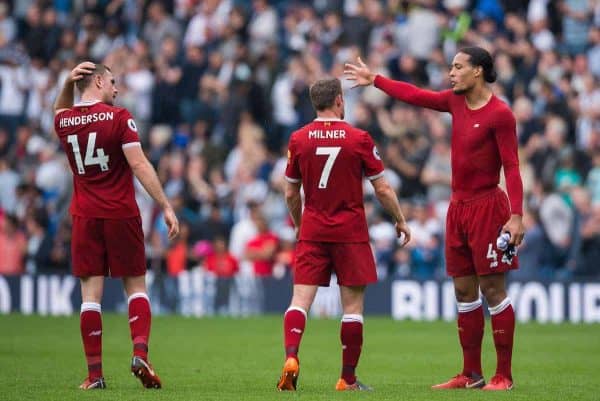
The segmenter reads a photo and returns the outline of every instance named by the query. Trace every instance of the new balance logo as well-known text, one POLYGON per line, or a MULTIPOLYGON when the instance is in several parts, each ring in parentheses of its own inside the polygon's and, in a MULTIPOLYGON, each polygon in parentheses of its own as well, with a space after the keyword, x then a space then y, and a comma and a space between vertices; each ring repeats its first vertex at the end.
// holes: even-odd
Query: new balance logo
POLYGON ((88 336, 100 336, 102 334, 102 330, 96 330, 98 331, 94 331, 90 332, 88 336))
POLYGON ((295 328, 293 328, 289 331, 291 332, 299 334, 302 334, 302 330, 295 328))
POLYGON ((135 315, 137 316, 134 316, 129 319, 129 323, 132 323, 138 320, 139 318, 139 316, 135 315))
POLYGON ((493 334, 504 334, 505 332, 505 330, 499 329, 497 330, 493 330, 493 334))
POLYGON ((481 126, 479 125, 481 124, 477 123, 473 125, 473 128, 478 128, 481 126))

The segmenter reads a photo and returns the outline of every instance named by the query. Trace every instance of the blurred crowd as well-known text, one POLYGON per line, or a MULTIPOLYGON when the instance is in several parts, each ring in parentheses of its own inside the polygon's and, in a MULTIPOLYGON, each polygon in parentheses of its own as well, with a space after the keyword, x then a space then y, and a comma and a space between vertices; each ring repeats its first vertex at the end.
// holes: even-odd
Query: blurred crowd
MULTIPOLYGON (((563 279, 600 277, 600 235, 600 0, 440 0, 276 0, 53 0, 0 1, 0 274, 70 271, 70 218, 71 172, 53 131, 53 101, 69 70, 82 60, 101 62, 113 69, 119 91, 117 104, 129 109, 136 119, 143 144, 183 225, 178 240, 169 244, 160 211, 136 181, 136 189, 146 237, 150 270, 168 278, 197 267, 217 278, 218 302, 227 303, 229 290, 254 294, 264 277, 288 275, 296 240, 283 200, 287 139, 294 130, 315 118, 307 91, 311 82, 327 75, 342 77, 343 62, 354 62, 359 54, 371 68, 381 74, 435 90, 448 88, 448 65, 461 45, 480 45, 493 52, 498 78, 492 90, 510 105, 516 116, 525 196, 525 240, 519 251, 521 268, 511 276, 520 279, 563 279)), ((380 148, 389 180, 399 195, 414 236, 408 248, 399 249, 393 225, 375 200, 369 185, 365 185, 366 209, 379 275, 428 279, 444 277, 443 239, 445 215, 450 194, 450 115, 397 103, 375 88, 351 90, 344 81, 347 121, 370 132, 380 148)))

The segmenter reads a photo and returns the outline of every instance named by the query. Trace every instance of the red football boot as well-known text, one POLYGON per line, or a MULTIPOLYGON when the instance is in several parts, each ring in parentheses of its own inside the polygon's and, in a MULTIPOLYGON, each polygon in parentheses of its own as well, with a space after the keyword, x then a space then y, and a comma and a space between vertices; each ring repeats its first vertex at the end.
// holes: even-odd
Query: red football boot
POLYGON ((489 383, 482 388, 483 390, 487 390, 498 391, 503 390, 505 391, 513 389, 513 381, 505 376, 499 374, 495 374, 497 375, 493 376, 489 383))
POLYGON ((471 377, 461 374, 455 376, 447 382, 439 384, 432 386, 432 389, 477 389, 482 388, 485 384, 485 379, 481 376, 475 375, 471 377))
POLYGON ((106 388, 106 384, 104 380, 104 378, 100 377, 99 378, 91 379, 88 376, 84 381, 79 387, 79 388, 83 390, 104 389, 106 388))
POLYGON ((132 374, 138 378, 142 383, 145 388, 152 388, 159 389, 162 387, 160 379, 156 374, 153 369, 151 365, 146 361, 140 357, 134 356, 132 360, 131 366, 131 370, 132 374))

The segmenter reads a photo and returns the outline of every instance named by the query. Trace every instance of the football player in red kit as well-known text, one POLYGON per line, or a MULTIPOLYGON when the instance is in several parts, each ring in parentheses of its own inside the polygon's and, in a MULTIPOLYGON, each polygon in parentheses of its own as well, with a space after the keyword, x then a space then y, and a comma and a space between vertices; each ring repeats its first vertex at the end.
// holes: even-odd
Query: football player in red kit
POLYGON ((54 126, 73 173, 73 194, 70 209, 73 218, 72 239, 72 256, 73 274, 80 278, 82 298, 80 321, 81 334, 88 367, 88 376, 79 387, 83 389, 101 389, 106 387, 102 371, 102 336, 101 301, 105 276, 122 278, 128 298, 129 321, 133 345, 132 372, 146 388, 161 388, 161 382, 147 359, 151 319, 151 311, 145 283, 146 263, 141 218, 135 199, 133 176, 137 177, 148 192, 162 208, 170 239, 174 238, 179 230, 177 218, 164 193, 154 170, 143 153, 134 119, 126 109, 112 106, 118 92, 110 69, 104 65, 85 62, 75 67, 66 79, 54 105, 55 115, 54 126), (73 105, 75 84, 81 95, 81 102, 73 105))
POLYGON ((452 113, 451 159, 452 163, 452 194, 447 217, 445 251, 447 272, 453 279, 458 308, 458 333, 463 352, 463 371, 447 382, 432 387, 438 389, 469 388, 482 388, 486 390, 510 390, 513 386, 511 363, 515 322, 515 315, 506 291, 506 272, 519 266, 515 255, 497 248, 496 239, 501 232, 510 234, 510 251, 521 243, 524 235, 522 220, 523 189, 519 168, 515 118, 508 105, 494 95, 486 83, 495 82, 496 76, 491 55, 481 47, 469 47, 460 50, 454 57, 449 75, 452 89, 439 92, 423 90, 408 83, 388 79, 374 73, 359 59, 357 64, 345 64, 345 75, 358 86, 373 85, 394 98, 416 106, 452 113), (486 386, 481 367, 481 349, 484 327, 484 315, 479 295, 480 289, 486 299, 490 313, 497 358, 497 371, 486 386), (501 168, 504 168, 508 196, 498 187, 501 168))
POLYGON ((373 254, 369 244, 369 237, 363 202, 363 178, 367 178, 374 187, 376 196, 389 214, 393 217, 398 237, 404 235, 403 244, 410 240, 410 232, 400 208, 396 195, 384 176, 384 167, 376 147, 368 133, 353 127, 344 121, 344 101, 339 78, 319 80, 310 87, 310 98, 318 117, 314 121, 294 132, 289 141, 285 197, 287 206, 298 234, 294 272, 294 283, 291 303, 284 316, 284 336, 286 359, 281 377, 277 385, 279 390, 296 390, 299 368, 298 350, 305 327, 307 315, 319 286, 328 286, 332 272, 336 274, 340 290, 343 313, 340 336, 342 345, 342 363, 341 376, 336 385, 336 390, 366 390, 371 389, 356 380, 355 370, 361 351, 363 336, 363 315, 364 293, 366 285, 377 280, 373 254), (302 211, 301 186, 305 193, 304 209, 302 211))

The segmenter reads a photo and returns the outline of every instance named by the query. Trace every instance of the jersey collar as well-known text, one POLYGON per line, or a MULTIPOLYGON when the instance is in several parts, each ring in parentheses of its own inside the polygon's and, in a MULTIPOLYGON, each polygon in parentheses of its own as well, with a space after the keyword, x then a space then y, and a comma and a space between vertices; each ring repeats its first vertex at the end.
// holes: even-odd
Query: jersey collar
POLYGON ((344 120, 337 118, 328 118, 318 117, 313 120, 316 122, 328 122, 326 121, 332 122, 336 121, 340 122, 344 120))
POLYGON ((73 107, 88 106, 90 106, 100 102, 100 100, 91 100, 87 101, 82 101, 73 105, 73 107))

